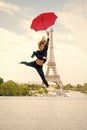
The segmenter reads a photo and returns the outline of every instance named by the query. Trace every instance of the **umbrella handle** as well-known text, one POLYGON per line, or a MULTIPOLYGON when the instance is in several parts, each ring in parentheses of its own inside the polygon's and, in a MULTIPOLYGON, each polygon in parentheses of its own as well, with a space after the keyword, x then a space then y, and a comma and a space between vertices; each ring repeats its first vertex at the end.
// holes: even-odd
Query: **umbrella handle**
POLYGON ((46 33, 49 38, 49 31, 46 30, 46 33))

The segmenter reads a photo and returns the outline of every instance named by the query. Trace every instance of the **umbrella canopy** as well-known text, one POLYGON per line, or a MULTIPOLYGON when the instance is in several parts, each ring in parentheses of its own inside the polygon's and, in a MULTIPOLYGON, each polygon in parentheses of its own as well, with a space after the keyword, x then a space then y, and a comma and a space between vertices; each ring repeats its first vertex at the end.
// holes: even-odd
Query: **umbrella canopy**
POLYGON ((34 19, 32 22, 31 27, 33 29, 36 31, 45 30, 49 27, 53 25, 54 24, 56 19, 57 19, 57 17, 54 12, 46 12, 48 13, 43 13, 38 16, 35 18, 34 19))

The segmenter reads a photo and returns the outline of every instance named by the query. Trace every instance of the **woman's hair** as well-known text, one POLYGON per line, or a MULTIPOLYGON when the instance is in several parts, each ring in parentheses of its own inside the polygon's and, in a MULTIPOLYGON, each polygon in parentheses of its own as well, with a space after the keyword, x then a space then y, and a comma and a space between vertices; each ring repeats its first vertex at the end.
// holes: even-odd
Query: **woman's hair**
POLYGON ((45 37, 43 36, 41 40, 38 44, 38 49, 41 45, 45 45, 46 41, 45 37))

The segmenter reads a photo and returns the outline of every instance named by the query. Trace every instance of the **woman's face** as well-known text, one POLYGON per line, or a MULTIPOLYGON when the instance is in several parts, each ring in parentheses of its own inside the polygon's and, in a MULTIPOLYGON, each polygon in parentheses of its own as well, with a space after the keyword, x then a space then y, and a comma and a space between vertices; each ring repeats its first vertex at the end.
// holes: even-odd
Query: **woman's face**
POLYGON ((40 50, 44 50, 45 47, 44 44, 40 45, 39 48, 40 50))

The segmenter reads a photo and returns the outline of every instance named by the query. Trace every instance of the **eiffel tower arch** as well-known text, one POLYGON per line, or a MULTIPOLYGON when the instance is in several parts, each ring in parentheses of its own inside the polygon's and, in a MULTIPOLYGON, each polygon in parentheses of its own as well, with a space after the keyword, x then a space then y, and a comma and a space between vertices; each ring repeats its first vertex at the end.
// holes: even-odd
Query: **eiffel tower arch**
POLYGON ((61 80, 59 75, 58 75, 55 61, 54 54, 53 41, 53 30, 51 27, 50 32, 50 37, 49 50, 49 54, 47 67, 46 74, 45 76, 48 82, 49 81, 56 83, 59 88, 60 86, 61 90, 63 88, 63 84, 61 80), (52 73, 53 74, 50 74, 50 70, 52 73))

